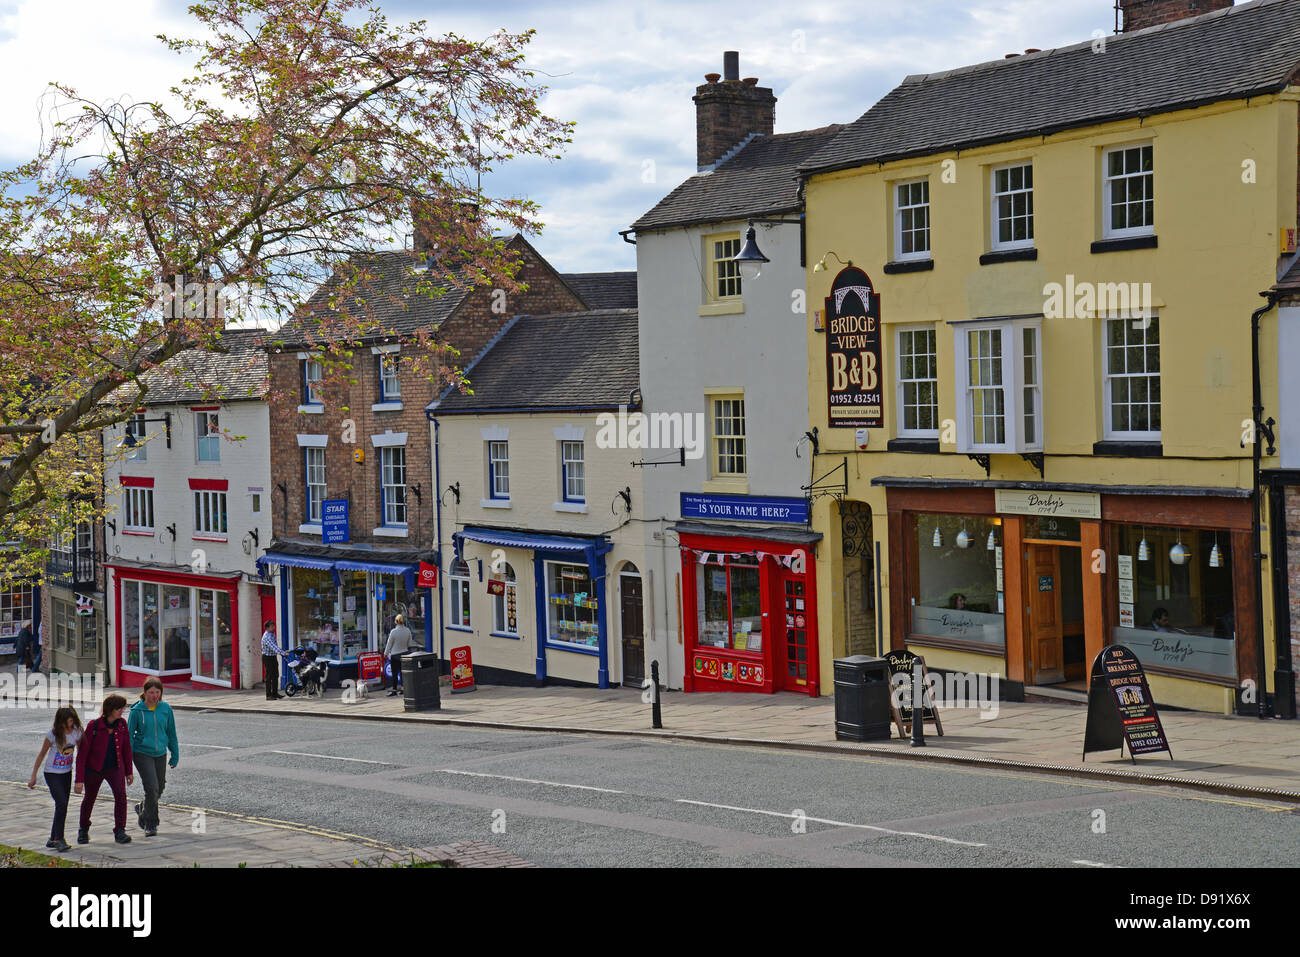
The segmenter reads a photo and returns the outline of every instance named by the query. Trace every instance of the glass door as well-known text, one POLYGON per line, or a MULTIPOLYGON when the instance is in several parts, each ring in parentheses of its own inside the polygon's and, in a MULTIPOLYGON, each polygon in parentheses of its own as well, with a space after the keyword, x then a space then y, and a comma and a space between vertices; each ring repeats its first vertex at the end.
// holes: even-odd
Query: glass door
POLYGON ((808 683, 808 621, 809 611, 806 604, 805 583, 802 578, 781 576, 781 585, 785 619, 784 633, 785 637, 783 683, 786 688, 805 689, 808 683))

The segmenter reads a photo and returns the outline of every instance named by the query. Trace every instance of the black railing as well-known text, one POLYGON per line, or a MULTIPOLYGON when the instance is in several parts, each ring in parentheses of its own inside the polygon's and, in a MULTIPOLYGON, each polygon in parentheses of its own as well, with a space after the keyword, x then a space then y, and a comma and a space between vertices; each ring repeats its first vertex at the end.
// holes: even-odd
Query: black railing
POLYGON ((79 548, 74 545, 70 550, 53 549, 47 567, 49 574, 53 577, 69 581, 76 585, 96 584, 98 557, 92 548, 79 548))

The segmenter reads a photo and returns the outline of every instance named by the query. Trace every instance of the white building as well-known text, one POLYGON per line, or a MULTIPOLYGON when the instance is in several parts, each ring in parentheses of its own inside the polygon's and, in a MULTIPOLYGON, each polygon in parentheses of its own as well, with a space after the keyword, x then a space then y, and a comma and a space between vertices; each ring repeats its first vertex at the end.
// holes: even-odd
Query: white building
POLYGON ((175 358, 156 376, 145 405, 126 426, 105 430, 107 449, 134 442, 139 450, 107 466, 105 480, 109 517, 105 536, 110 670, 119 685, 139 685, 152 674, 168 682, 192 681, 203 685, 249 688, 261 680, 260 639, 264 619, 275 619, 273 589, 258 577, 256 558, 270 540, 271 516, 266 354, 257 346, 261 330, 227 330, 221 343, 226 352, 190 351, 175 358))

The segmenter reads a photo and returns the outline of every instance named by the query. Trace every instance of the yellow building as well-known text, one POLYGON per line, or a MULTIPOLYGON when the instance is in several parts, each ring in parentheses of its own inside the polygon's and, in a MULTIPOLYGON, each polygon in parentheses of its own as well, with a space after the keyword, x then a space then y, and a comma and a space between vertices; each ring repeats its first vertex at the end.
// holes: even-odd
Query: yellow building
MULTIPOLYGON (((1083 689, 1090 663, 1106 644, 1126 644, 1142 659, 1159 703, 1202 710, 1255 712, 1262 635, 1266 677, 1290 668, 1290 650, 1274 648, 1268 562, 1260 605, 1252 525, 1253 451, 1251 315, 1292 259, 1278 254, 1297 217, 1297 68, 1300 64, 1300 3, 1262 1, 1122 35, 906 80, 801 168, 806 190, 811 424, 818 430, 812 526, 824 535, 817 573, 822 659, 906 647, 923 654, 931 668, 1000 674, 1013 698, 1030 685, 1083 689)), ((1277 366, 1266 361, 1262 374, 1263 417, 1279 417, 1277 366)), ((1261 319, 1261 352, 1271 358, 1278 333, 1275 309, 1261 319)))

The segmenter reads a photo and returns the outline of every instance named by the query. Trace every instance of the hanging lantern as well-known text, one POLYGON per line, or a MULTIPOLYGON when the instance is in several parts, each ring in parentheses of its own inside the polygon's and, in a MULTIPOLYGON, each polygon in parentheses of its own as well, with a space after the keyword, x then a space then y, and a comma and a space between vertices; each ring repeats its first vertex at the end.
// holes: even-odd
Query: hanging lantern
POLYGON ((987 541, 987 550, 992 551, 996 549, 995 531, 990 530, 987 541))
POLYGON ((1176 565, 1182 565, 1186 563, 1189 553, 1186 547, 1181 543, 1181 534, 1179 534, 1179 541, 1170 549, 1169 556, 1171 561, 1176 565))
POLYGON ((1214 568, 1218 568, 1222 566, 1222 556, 1217 541, 1217 534, 1216 539, 1211 551, 1209 558, 1209 567, 1214 568))
POLYGON ((932 541, 933 547, 937 548, 942 547, 944 543, 941 531, 936 525, 932 541))
POLYGON ((1150 557, 1149 547, 1144 534, 1138 546, 1137 560, 1140 562, 1148 561, 1150 557))
POLYGON ((959 532, 955 541, 957 547, 964 549, 969 547, 971 543, 971 537, 964 527, 959 532))

